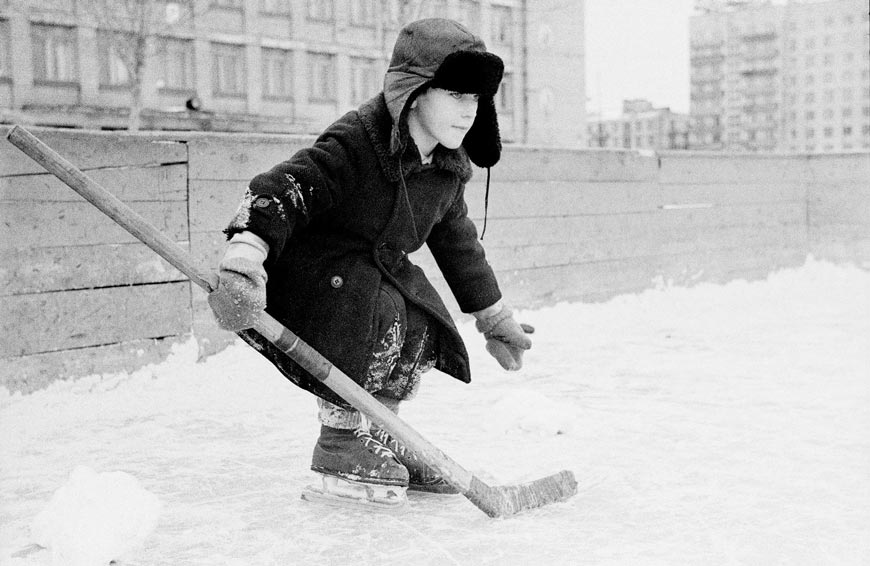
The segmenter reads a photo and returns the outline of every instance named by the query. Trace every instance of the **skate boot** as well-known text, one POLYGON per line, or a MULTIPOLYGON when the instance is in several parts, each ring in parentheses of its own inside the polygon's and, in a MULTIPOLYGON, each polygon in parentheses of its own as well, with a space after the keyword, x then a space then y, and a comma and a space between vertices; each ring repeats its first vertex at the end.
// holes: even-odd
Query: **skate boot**
POLYGON ((321 486, 309 486, 302 494, 303 500, 320 501, 342 506, 351 506, 389 510, 401 510, 407 503, 406 491, 409 477, 408 471, 397 459, 394 453, 373 437, 367 429, 339 429, 322 426, 320 436, 314 450, 311 468, 321 476, 321 486))
POLYGON ((450 484, 434 469, 423 462, 401 442, 391 436, 386 430, 373 425, 372 430, 372 436, 395 454, 398 461, 408 470, 409 478, 408 490, 413 491, 442 494, 460 494, 459 490, 450 484))

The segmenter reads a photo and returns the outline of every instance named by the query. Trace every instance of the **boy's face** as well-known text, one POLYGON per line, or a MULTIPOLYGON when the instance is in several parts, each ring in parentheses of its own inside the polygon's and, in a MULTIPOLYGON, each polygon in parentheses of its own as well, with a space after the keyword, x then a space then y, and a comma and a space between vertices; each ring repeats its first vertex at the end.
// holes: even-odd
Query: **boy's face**
POLYGON ((462 93, 436 88, 429 88, 415 99, 409 119, 417 122, 417 126, 418 134, 424 136, 425 140, 415 140, 418 146, 431 144, 433 148, 436 142, 449 149, 456 149, 460 147, 476 116, 479 94, 462 93))

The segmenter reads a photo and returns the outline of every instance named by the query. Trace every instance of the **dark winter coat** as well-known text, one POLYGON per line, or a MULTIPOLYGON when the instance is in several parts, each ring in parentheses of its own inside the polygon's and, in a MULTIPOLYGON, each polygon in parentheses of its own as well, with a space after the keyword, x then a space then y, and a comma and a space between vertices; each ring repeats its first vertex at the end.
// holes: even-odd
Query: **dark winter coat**
MULTIPOLYGON (((406 137, 403 152, 390 151, 393 122, 382 93, 359 109, 343 116, 326 130, 313 145, 251 181, 242 207, 226 232, 230 235, 246 229, 262 237, 269 245, 267 295, 268 311, 357 382, 362 381, 374 346, 373 323, 381 281, 393 283, 407 301, 425 310, 440 328, 436 367, 464 382, 471 380, 467 351, 444 304, 422 270, 406 257, 427 244, 463 312, 474 312, 490 306, 502 298, 495 277, 478 240, 476 228, 467 215, 464 189, 472 170, 465 149, 448 150, 438 145, 432 165, 423 165, 412 139, 406 137)), ((297 365, 249 332, 246 338, 260 349, 270 349, 269 359, 293 382, 327 399, 347 406, 297 365)))

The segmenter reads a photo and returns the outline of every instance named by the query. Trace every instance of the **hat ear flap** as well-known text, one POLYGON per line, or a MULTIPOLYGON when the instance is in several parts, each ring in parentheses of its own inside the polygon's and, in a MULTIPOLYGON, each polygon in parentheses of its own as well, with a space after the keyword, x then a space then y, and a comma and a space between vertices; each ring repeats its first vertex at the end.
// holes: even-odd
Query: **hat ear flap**
POLYGON ((479 167, 485 168, 492 167, 499 161, 502 147, 495 104, 492 96, 482 96, 479 101, 475 120, 465 137, 463 145, 470 160, 479 167))

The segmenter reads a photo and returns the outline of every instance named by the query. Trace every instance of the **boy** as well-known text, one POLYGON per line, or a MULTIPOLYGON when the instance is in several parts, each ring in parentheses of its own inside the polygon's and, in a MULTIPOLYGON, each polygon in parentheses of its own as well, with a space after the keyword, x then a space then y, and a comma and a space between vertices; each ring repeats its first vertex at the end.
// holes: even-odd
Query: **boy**
MULTIPOLYGON (((315 143, 251 181, 238 212, 226 230, 230 243, 220 265, 220 284, 208 299, 222 328, 238 331, 252 327, 263 307, 393 411, 416 394, 421 374, 434 367, 463 381, 470 381, 468 354, 447 309, 421 269, 407 260, 407 255, 427 244, 463 312, 473 313, 487 341, 487 349, 507 371, 519 369, 531 341, 501 301, 501 293, 468 214, 463 192, 472 172, 470 162, 488 169, 499 160, 501 147, 493 98, 503 75, 503 62, 462 25, 446 19, 427 19, 411 23, 400 31, 381 94, 328 127, 315 143)), ((314 491, 322 497, 388 507, 403 505, 406 488, 450 493, 451 487, 384 431, 372 427, 360 414, 256 334, 242 333, 243 337, 264 353, 290 380, 318 396, 321 433, 314 450, 311 469, 323 476, 323 487, 314 491)))

